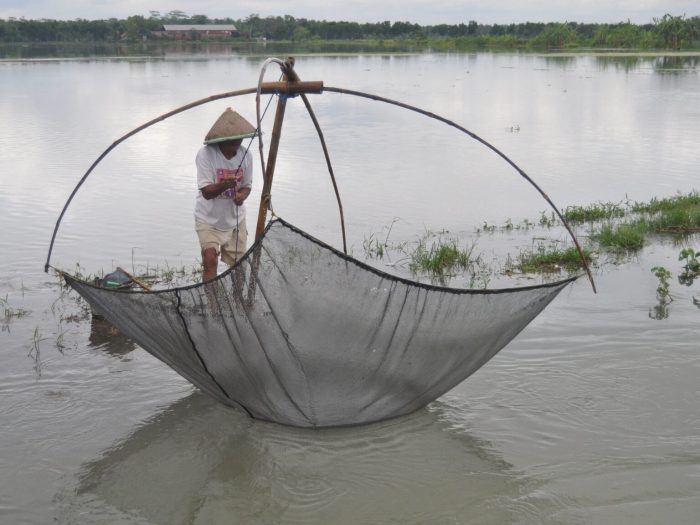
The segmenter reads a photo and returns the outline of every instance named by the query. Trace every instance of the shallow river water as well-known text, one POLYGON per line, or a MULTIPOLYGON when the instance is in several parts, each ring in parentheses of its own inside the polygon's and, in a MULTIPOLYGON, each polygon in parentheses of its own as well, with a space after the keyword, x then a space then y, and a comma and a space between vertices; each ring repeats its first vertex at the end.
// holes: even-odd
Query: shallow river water
MULTIPOLYGON (((673 299, 663 320, 653 319, 657 281, 650 270, 658 264, 679 272, 678 250, 700 239, 655 239, 637 255, 612 264, 601 260, 595 273, 599 294, 582 278, 568 288, 524 331, 479 372, 428 407, 406 417, 357 428, 302 430, 251 420, 245 414, 216 404, 108 325, 92 318, 75 296, 62 294, 55 277, 42 271, 54 223, 73 186, 95 158, 120 135, 176 107, 212 94, 255 86, 264 55, 243 56, 219 50, 211 53, 39 60, 0 60, 0 451, 0 522, 5 523, 660 523, 697 523, 700 512, 700 373, 698 285, 671 284, 673 299)), ((493 143, 533 177, 559 206, 665 197, 699 188, 700 82, 698 56, 475 54, 393 54, 297 55, 297 70, 302 79, 383 95, 446 116, 493 143)), ((545 229, 476 234, 481 225, 538 218, 546 203, 516 172, 484 147, 437 121, 371 101, 329 93, 309 96, 326 135, 345 210, 350 250, 360 257, 368 236, 390 234, 398 243, 427 231, 447 231, 486 250, 515 253, 542 238, 564 238, 559 231, 545 229)), ((58 268, 94 273, 115 268, 193 268, 199 254, 191 216, 195 189, 193 159, 204 134, 227 104, 254 120, 254 96, 207 104, 158 124, 119 146, 94 172, 65 215, 51 263, 58 268)), ((318 140, 299 99, 289 100, 272 199, 277 214, 330 244, 341 246, 338 213, 318 140)), ((253 223, 262 186, 258 167, 247 216, 253 223)), ((264 140, 269 143, 274 104, 264 119, 264 140)), ((509 281, 501 275, 491 285, 509 281)))

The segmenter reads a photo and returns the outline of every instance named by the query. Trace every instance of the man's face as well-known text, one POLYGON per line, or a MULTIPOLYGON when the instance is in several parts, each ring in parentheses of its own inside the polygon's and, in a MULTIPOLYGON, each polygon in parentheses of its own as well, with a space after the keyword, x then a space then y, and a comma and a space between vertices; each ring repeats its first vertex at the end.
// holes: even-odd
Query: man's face
POLYGON ((219 147, 221 152, 227 159, 231 159, 235 156, 237 152, 239 147, 241 146, 242 140, 234 140, 230 141, 219 143, 219 147))

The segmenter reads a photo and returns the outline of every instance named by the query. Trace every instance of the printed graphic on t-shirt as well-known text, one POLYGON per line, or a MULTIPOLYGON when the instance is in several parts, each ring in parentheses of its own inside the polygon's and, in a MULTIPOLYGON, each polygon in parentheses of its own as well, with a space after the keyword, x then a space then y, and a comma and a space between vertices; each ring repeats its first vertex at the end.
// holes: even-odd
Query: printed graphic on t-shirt
MULTIPOLYGON (((236 177, 236 175, 243 175, 243 169, 239 168, 235 170, 223 168, 219 168, 216 172, 216 182, 219 183, 225 180, 231 179, 236 177)), ((219 195, 217 198, 222 199, 233 199, 236 189, 237 191, 238 183, 233 188, 229 188, 219 195)))

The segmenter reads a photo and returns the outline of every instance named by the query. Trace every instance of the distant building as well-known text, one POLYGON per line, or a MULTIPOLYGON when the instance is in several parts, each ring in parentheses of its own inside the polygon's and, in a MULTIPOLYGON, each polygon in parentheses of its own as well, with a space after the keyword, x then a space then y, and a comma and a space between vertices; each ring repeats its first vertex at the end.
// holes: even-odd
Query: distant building
POLYGON ((234 25, 230 24, 167 24, 162 26, 162 30, 153 32, 153 36, 178 40, 224 39, 238 36, 241 34, 234 25))

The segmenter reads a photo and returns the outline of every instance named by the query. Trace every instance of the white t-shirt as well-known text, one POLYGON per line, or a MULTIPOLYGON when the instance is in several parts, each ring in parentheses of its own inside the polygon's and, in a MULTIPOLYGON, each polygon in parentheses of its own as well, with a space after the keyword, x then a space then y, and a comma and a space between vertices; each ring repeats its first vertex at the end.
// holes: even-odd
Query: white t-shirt
POLYGON ((198 152, 196 157, 197 179, 197 192, 194 215, 195 219, 208 224, 217 229, 224 230, 236 229, 239 222, 245 219, 245 205, 237 206, 233 200, 234 189, 229 189, 213 199, 208 200, 204 198, 200 190, 206 186, 234 176, 242 172, 243 177, 239 187, 252 187, 252 157, 250 152, 245 153, 246 148, 241 146, 233 158, 227 159, 221 152, 217 144, 203 146, 198 152))

